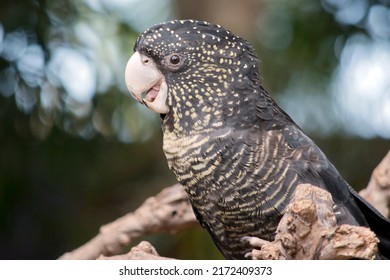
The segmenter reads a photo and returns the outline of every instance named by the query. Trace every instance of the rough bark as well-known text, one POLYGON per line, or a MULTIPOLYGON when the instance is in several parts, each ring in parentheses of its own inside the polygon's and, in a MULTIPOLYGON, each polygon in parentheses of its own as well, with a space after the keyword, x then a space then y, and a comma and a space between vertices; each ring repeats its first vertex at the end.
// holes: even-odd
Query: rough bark
POLYGON ((367 187, 360 192, 360 195, 377 208, 385 217, 389 217, 390 188, 390 150, 385 157, 373 171, 369 182, 367 187))
POLYGON ((165 232, 174 233, 199 224, 194 215, 186 193, 181 185, 177 184, 176 185, 166 188, 154 197, 148 198, 135 212, 129 213, 122 217, 108 224, 101 227, 98 235, 82 246, 69 253, 63 255, 58 259, 95 259, 102 255, 107 256, 112 256, 121 253, 124 248, 135 238, 142 237, 152 234, 165 232))
POLYGON ((253 259, 373 259, 377 251, 378 240, 373 232, 369 229, 365 227, 346 225, 336 225, 336 217, 333 211, 334 204, 330 193, 315 186, 308 184, 301 184, 297 188, 292 201, 279 224, 274 241, 270 242, 253 237, 247 237, 246 241, 256 248, 247 256, 253 259))
MULTIPOLYGON (((276 238, 272 243, 257 238, 247 237, 242 241, 249 242, 255 248, 247 257, 254 259, 349 259, 353 258, 364 259, 372 259, 377 251, 377 245, 378 241, 374 233, 367 228, 347 225, 336 225, 336 219, 333 210, 333 202, 329 193, 312 185, 303 184, 298 187, 293 200, 278 226, 276 238)), ((157 195, 146 200, 137 210, 101 227, 99 234, 81 247, 61 256, 60 259, 167 259, 158 255, 156 251, 150 243, 142 242, 128 253, 123 255, 117 255, 135 238, 143 237, 147 235, 165 232, 173 233, 199 225, 194 215, 186 193, 181 185, 178 184, 165 189, 157 195)), ((390 199, 390 151, 387 155, 373 172, 367 188, 360 193, 385 215, 388 215, 388 203, 390 199)))
POLYGON ((170 258, 163 257, 158 254, 156 250, 150 243, 146 241, 142 241, 137 245, 132 248, 131 249, 128 253, 120 255, 111 256, 109 257, 102 255, 99 256, 98 259, 103 260, 109 260, 107 259, 114 260, 168 260, 172 259, 170 258))

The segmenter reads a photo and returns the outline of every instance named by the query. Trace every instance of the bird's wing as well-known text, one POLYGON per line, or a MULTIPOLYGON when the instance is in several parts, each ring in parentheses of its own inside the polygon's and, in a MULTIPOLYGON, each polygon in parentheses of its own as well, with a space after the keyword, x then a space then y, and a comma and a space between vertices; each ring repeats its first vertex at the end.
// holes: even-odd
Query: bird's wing
POLYGON ((342 178, 337 170, 310 138, 305 135, 299 127, 294 124, 289 124, 283 130, 284 138, 293 148, 301 151, 303 156, 303 161, 301 160, 291 164, 301 175, 301 180, 323 188, 330 192, 335 203, 338 208, 335 212, 339 211, 337 217, 339 223, 357 224, 370 227, 376 234, 380 241, 379 246, 380 252, 385 258, 390 258, 390 221, 384 217, 371 205, 365 200, 342 178))

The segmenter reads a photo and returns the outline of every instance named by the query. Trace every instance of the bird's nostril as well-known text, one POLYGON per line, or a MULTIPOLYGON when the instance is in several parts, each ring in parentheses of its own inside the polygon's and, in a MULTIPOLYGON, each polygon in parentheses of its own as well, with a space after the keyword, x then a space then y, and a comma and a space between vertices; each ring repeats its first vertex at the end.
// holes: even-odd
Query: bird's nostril
POLYGON ((149 63, 149 59, 145 58, 144 60, 143 58, 143 64, 148 64, 149 63))

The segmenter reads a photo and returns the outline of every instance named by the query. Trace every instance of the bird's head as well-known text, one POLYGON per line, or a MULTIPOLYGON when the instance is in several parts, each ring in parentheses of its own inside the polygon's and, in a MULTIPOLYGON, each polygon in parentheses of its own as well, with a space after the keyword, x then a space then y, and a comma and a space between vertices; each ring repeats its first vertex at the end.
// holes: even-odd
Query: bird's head
POLYGON ((250 105, 251 93, 258 88, 260 81, 258 72, 257 59, 251 46, 244 40, 220 26, 201 21, 187 20, 177 20, 156 25, 147 30, 138 37, 134 47, 134 53, 129 60, 126 67, 125 76, 127 88, 135 99, 144 104, 150 109, 171 119, 171 124, 175 123, 180 130, 202 128, 223 123, 228 118, 238 113, 245 104, 250 105))

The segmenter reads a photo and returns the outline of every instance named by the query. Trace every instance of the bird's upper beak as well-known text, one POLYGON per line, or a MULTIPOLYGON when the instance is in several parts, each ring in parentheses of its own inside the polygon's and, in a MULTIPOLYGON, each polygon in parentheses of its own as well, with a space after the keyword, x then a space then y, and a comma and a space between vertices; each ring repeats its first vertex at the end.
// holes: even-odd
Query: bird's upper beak
POLYGON ((163 114, 168 113, 167 98, 167 92, 168 90, 166 82, 162 73, 158 69, 152 59, 138 52, 135 52, 128 61, 125 72, 125 79, 127 88, 135 99, 144 104, 150 109, 158 113, 163 114))

